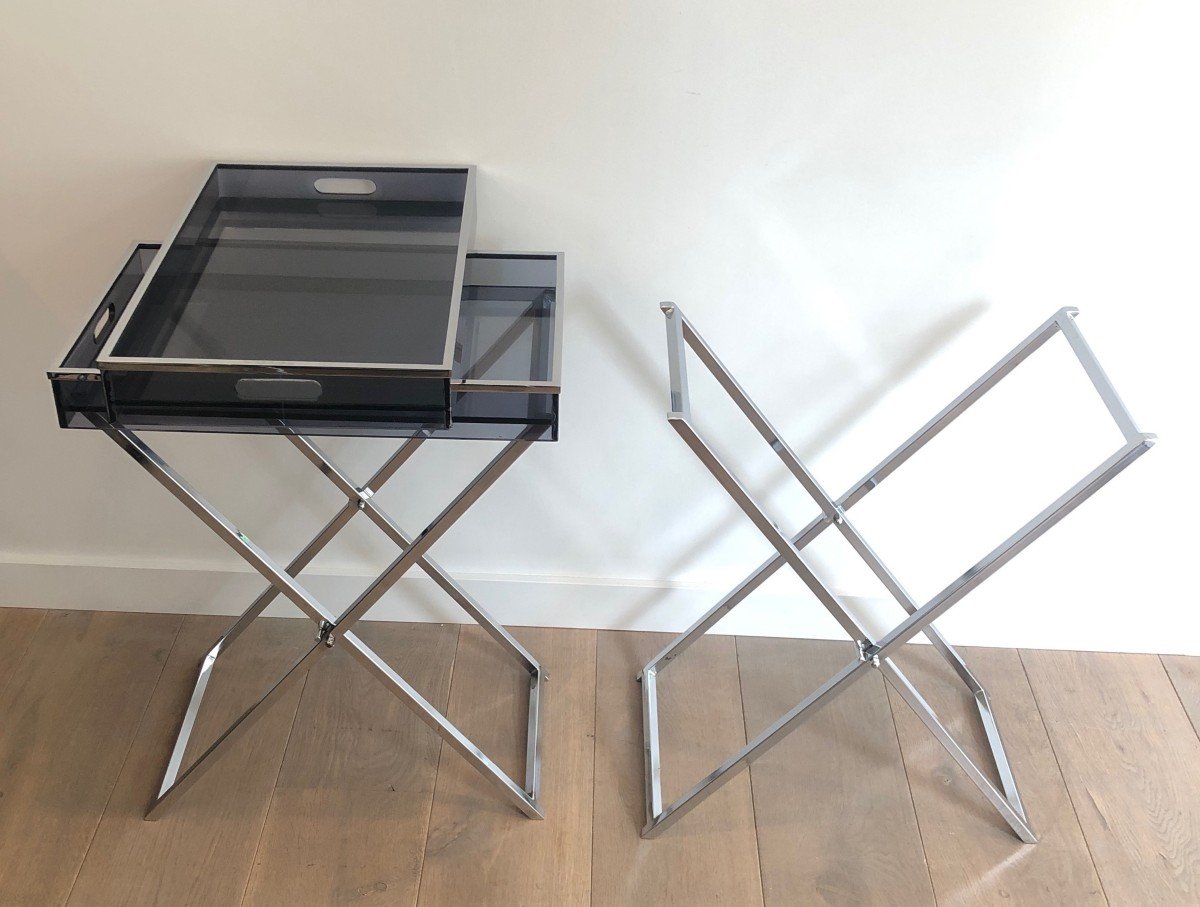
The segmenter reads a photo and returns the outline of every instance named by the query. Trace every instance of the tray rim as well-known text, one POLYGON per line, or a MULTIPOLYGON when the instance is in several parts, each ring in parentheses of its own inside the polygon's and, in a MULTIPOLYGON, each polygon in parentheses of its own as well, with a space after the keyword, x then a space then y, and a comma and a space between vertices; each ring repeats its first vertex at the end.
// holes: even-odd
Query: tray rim
POLYGON ((449 380, 451 376, 467 254, 473 245, 476 220, 476 166, 465 164, 340 164, 324 162, 211 161, 184 210, 160 248, 96 359, 97 367, 104 371, 223 372, 308 375, 323 374, 428 377, 449 380), (206 185, 219 167, 261 169, 326 170, 339 172, 418 171, 466 172, 463 210, 443 355, 440 363, 368 363, 301 361, 283 361, 116 356, 113 351, 169 250, 174 244, 206 185))

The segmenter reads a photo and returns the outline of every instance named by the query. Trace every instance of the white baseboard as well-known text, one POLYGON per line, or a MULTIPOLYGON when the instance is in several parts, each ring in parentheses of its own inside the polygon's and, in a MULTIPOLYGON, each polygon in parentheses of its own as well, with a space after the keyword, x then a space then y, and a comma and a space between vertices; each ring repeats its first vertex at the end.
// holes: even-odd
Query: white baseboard
MULTIPOLYGON (((238 615, 265 587, 265 581, 249 568, 190 564, 122 563, 110 560, 0 554, 0 606, 202 614, 238 615)), ((506 625, 680 632, 727 593, 727 588, 621 579, 458 574, 457 578, 498 621, 506 625)), ((955 644, 1037 648, 1200 654, 1200 641, 1192 647, 1176 638, 1111 633, 1103 627, 1050 625, 1018 626, 1000 614, 968 612, 951 614, 939 625, 955 644)), ((845 639, 844 633, 809 595, 802 598, 765 587, 716 626, 716 633, 762 636, 845 639)), ((465 614, 430 580, 420 575, 404 578, 369 614, 370 619, 436 622, 466 622, 465 614)), ((348 605, 374 577, 367 573, 305 571, 304 586, 334 609, 348 605)), ((872 630, 888 630, 900 617, 894 603, 850 595, 845 598, 872 630)), ((271 616, 298 616, 297 609, 281 597, 265 613, 271 616)))

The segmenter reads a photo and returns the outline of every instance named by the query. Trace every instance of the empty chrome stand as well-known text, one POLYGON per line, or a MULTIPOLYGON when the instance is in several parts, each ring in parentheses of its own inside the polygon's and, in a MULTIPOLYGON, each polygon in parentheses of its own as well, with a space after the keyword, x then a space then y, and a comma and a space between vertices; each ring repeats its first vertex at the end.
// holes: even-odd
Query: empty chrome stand
POLYGON ((335 645, 341 645, 385 686, 497 787, 504 797, 529 818, 543 819, 540 797, 541 722, 540 703, 546 675, 532 655, 497 622, 458 583, 426 555, 428 550, 526 450, 541 429, 530 429, 526 435, 509 442, 422 532, 411 538, 377 505, 375 492, 405 464, 427 438, 409 438, 363 486, 355 483, 307 438, 295 433, 283 422, 275 429, 311 461, 347 498, 347 503, 284 569, 224 517, 128 428, 96 415, 94 422, 271 584, 225 632, 203 658, 158 794, 145 817, 154 820, 210 768, 228 747, 264 715, 271 703, 303 676, 335 645), (352 627, 404 574, 418 565, 474 619, 530 674, 524 784, 518 784, 354 633, 352 627), (208 684, 218 660, 233 646, 241 634, 280 593, 317 624, 315 643, 185 769, 182 761, 208 684), (338 615, 328 610, 294 579, 360 510, 403 551, 352 604, 338 615))
POLYGON ((1155 437, 1139 430, 1074 322, 1077 309, 1065 308, 1056 313, 836 500, 825 491, 674 303, 662 303, 667 328, 671 407, 667 420, 777 551, 703 616, 650 661, 637 676, 642 688, 646 810, 645 838, 661 834, 873 668, 878 669, 1023 841, 1032 844, 1037 840, 1021 800, 986 691, 957 652, 933 625, 936 619, 1151 447, 1155 437), (1065 337, 1125 439, 1120 448, 952 583, 924 604, 919 606, 850 521, 846 512, 1057 332, 1065 337), (663 806, 657 684, 660 672, 786 563, 793 569, 857 645, 859 655, 671 804, 663 806), (821 508, 822 514, 792 538, 784 533, 704 440, 691 419, 685 356, 688 346, 821 508), (967 755, 919 692, 889 656, 922 632, 974 696, 1000 784, 999 789, 967 755), (881 638, 875 639, 804 561, 801 551, 830 526, 836 527, 909 616, 881 638))

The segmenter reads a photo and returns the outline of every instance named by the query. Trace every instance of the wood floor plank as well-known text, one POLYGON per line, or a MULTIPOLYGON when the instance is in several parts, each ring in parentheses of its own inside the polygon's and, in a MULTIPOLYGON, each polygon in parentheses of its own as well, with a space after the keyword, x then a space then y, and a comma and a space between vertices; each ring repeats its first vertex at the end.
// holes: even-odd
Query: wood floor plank
MULTIPOLYGON (((201 659, 229 623, 229 617, 187 617, 71 895, 71 905, 195 905, 234 904, 242 897, 300 693, 301 684, 287 691, 243 738, 232 745, 205 775, 156 822, 142 818, 157 789, 201 659)), ((266 619, 257 620, 221 657, 214 669, 185 759, 191 760, 278 677, 313 641, 313 625, 306 619, 266 619)))
POLYGON ((1196 732, 1200 737, 1200 657, 1178 656, 1164 655, 1162 661, 1196 732))
POLYGON ((47 613, 34 634, 19 672, 11 678, 0 698, 0 904, 63 904, 84 858, 176 636, 182 618, 172 615, 56 611, 47 613))
MULTIPOLYGON (((28 647, 0 661, 0 904, 226 904, 337 903, 368 899, 382 903, 659 904, 931 903, 928 879, 913 846, 913 805, 938 906, 986 903, 1200 904, 1200 658, 972 649, 963 652, 990 693, 1040 844, 1022 846, 900 699, 889 701, 914 804, 906 804, 895 742, 882 732, 889 705, 869 677, 660 838, 644 842, 640 691, 632 676, 669 638, 661 634, 525 629, 517 634, 546 661, 545 822, 527 821, 349 658, 335 649, 158 823, 143 822, 201 656, 228 621, 223 618, 0 609, 0 633, 28 647)), ((711 636, 661 675, 666 798, 681 792, 846 660, 846 646, 812 642, 711 636)), ((509 770, 522 767, 526 690, 521 672, 479 630, 429 625, 363 625, 363 636, 509 770)), ((313 639, 308 620, 260 621, 217 668, 190 756, 265 688, 313 639)), ((985 752, 973 705, 928 646, 907 651, 901 663, 949 727, 974 754, 985 752)))
MULTIPOLYGON (((530 821, 497 796, 496 789, 449 747, 443 746, 418 903, 425 905, 506 904, 537 905, 583 905, 590 899, 596 657, 595 630, 519 629, 513 632, 542 663, 549 677, 544 693, 542 794, 547 818, 530 821)), ((523 779, 524 732, 528 699, 528 675, 477 627, 465 627, 461 633, 452 682, 448 717, 515 779, 523 779)))
POLYGON ((0 638, 6 639, 5 657, 0 662, 0 693, 2 693, 9 681, 17 672, 23 656, 27 650, 37 629, 45 615, 44 609, 12 608, 0 608, 0 638))
MULTIPOLYGON (((766 905, 805 903, 839 905, 933 905, 934 896, 883 677, 874 672, 841 694, 750 768, 766 905)), ((737 641, 747 736, 751 737, 767 727, 855 657, 853 644, 827 641, 741 637, 737 641)))
MULTIPOLYGON (((659 838, 648 840, 639 837, 644 824, 643 755, 640 688, 634 674, 673 637, 666 634, 603 631, 599 637, 597 683, 595 811, 593 837, 593 903, 599 907, 634 905, 762 904, 762 896, 749 774, 741 774, 659 838)), ((709 636, 698 642, 659 676, 665 802, 669 802, 713 769, 745 742, 735 643, 729 636, 709 636)))
MULTIPOLYGON (((370 898, 393 904, 415 904, 441 745, 440 738, 347 652, 336 649, 311 672, 302 697, 244 900, 250 904, 347 904, 370 898)), ((355 632, 438 709, 445 710, 459 629, 457 624, 360 623, 355 632)))
POLYGON ((1113 904, 1200 904, 1200 744, 1158 656, 1022 650, 1021 655, 1108 899, 1113 904))
MULTIPOLYGON (((902 699, 892 689, 888 690, 939 905, 1008 904, 1105 904, 1096 871, 1019 658, 1014 650, 963 648, 960 653, 987 690, 1022 797, 1039 843, 1024 845, 902 699)), ((916 645, 907 647, 897 661, 951 733, 998 786, 974 698, 943 659, 930 646, 916 645)))

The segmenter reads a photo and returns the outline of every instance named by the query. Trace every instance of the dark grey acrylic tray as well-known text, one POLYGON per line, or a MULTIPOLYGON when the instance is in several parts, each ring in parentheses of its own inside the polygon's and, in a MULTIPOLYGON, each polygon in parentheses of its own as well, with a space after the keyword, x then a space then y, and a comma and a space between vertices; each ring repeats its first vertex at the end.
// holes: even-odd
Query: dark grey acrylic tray
POLYGON ((96 428, 96 420, 117 420, 135 429, 223 432, 274 432, 281 421, 303 434, 402 437, 424 432, 432 437, 510 440, 523 434, 538 440, 557 440, 562 330, 559 293, 562 271, 561 256, 549 253, 470 253, 466 256, 449 378, 426 378, 410 375, 311 374, 247 375, 237 371, 169 370, 164 372, 103 368, 98 355, 125 314, 159 252, 159 245, 141 244, 134 249, 59 366, 49 372, 62 427, 96 428))
POLYGON ((405 374, 448 377, 467 251, 474 236, 474 185, 472 168, 346 168, 220 164, 214 167, 176 233, 155 261, 97 360, 103 369, 162 371, 268 371, 272 373, 405 374))

